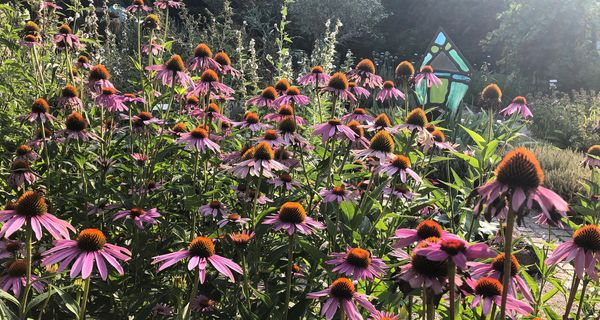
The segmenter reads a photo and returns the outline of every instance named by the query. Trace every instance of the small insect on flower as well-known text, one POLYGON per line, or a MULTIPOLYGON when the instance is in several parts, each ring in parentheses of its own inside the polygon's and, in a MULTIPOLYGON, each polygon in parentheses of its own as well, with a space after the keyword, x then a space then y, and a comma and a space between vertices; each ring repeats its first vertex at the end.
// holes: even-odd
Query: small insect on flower
POLYGON ((310 72, 302 76, 297 79, 298 84, 305 86, 309 85, 313 86, 317 89, 325 85, 329 81, 330 77, 324 70, 322 66, 313 66, 310 72))
POLYGON ((381 77, 375 74, 375 66, 373 62, 369 59, 363 59, 357 64, 355 68, 348 71, 349 80, 357 83, 371 89, 378 88, 382 86, 383 81, 381 77))
POLYGON ((117 260, 126 261, 130 260, 131 252, 125 248, 108 243, 106 237, 103 232, 97 229, 89 228, 81 231, 75 240, 58 240, 54 242, 54 247, 42 253, 44 257, 42 263, 46 266, 52 265, 60 262, 57 272, 61 272, 73 261, 70 273, 71 280, 81 274, 82 279, 88 279, 94 270, 94 261, 103 281, 107 279, 108 275, 107 263, 117 270, 121 276, 124 274, 124 270, 117 260))
POLYGON ((437 87, 441 85, 442 81, 436 76, 432 67, 428 65, 426 65, 421 68, 419 73, 415 78, 415 82, 416 86, 420 86, 421 82, 425 80, 426 87, 429 88, 433 87, 433 86, 437 87))
POLYGON ((297 231, 302 234, 309 235, 316 229, 321 230, 325 228, 323 224, 307 216, 305 209, 299 202, 285 202, 280 208, 278 213, 273 215, 267 216, 263 222, 263 224, 273 225, 275 231, 283 229, 285 231, 291 236, 297 231))
POLYGON ((185 67, 181 56, 174 54, 164 64, 160 65, 147 66, 145 69, 149 71, 156 71, 155 78, 161 82, 163 86, 172 86, 177 83, 184 87, 194 88, 194 83, 191 77, 187 75, 185 67))
POLYGON ((332 253, 333 259, 324 262, 327 264, 334 265, 332 271, 345 276, 353 276, 355 280, 372 280, 383 276, 387 267, 385 263, 380 259, 372 256, 371 251, 358 247, 356 248, 348 247, 346 252, 332 253))
POLYGON ((338 309, 341 308, 349 320, 361 320, 363 319, 355 303, 357 303, 372 314, 378 312, 368 299, 366 295, 357 292, 354 284, 350 279, 344 278, 336 278, 327 289, 320 291, 309 293, 306 298, 314 299, 318 299, 322 297, 327 297, 326 301, 321 308, 321 316, 324 316, 328 320, 333 319, 338 309))
POLYGON ((187 266, 188 270, 192 270, 197 269, 199 274, 200 283, 204 284, 206 277, 206 267, 208 262, 218 271, 229 278, 231 282, 236 282, 232 271, 239 274, 243 273, 241 267, 230 259, 217 255, 214 244, 212 239, 202 236, 200 236, 193 239, 190 243, 187 249, 182 250, 171 253, 153 257, 152 264, 159 264, 159 272, 184 259, 189 258, 187 266))

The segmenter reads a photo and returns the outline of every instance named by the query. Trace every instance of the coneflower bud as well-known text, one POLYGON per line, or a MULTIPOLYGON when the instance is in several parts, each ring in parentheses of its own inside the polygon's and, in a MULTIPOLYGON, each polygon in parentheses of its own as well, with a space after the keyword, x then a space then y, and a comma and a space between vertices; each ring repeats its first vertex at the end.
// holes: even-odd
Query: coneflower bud
POLYGON ((408 61, 402 61, 402 62, 398 64, 395 70, 395 75, 398 77, 403 79, 407 79, 413 76, 415 72, 415 69, 412 63, 408 61))
POLYGON ((175 54, 173 55, 172 55, 170 59, 165 63, 167 70, 175 72, 181 72, 185 70, 184 62, 183 61, 180 55, 175 54))
POLYGON ((211 82, 218 82, 219 80, 219 78, 216 72, 211 69, 208 69, 204 71, 201 76, 201 81, 204 82, 208 83, 211 82))
POLYGON ((70 114, 66 119, 65 124, 66 122, 66 128, 71 131, 79 132, 84 130, 86 129, 88 124, 84 118, 80 113, 75 111, 70 114))
POLYGON ((368 72, 374 74, 375 72, 375 66, 373 62, 369 59, 363 59, 356 65, 356 69, 357 69, 364 72, 368 72))
POLYGON ((146 16, 143 22, 142 26, 147 29, 154 30, 160 29, 160 21, 159 17, 155 14, 150 14, 146 16))
POLYGON ((73 33, 71 27, 66 24, 63 24, 59 27, 58 31, 59 33, 64 34, 71 34, 73 33))
POLYGON ((34 113, 48 113, 50 109, 50 107, 48 103, 45 99, 41 98, 37 98, 33 103, 31 107, 31 112, 34 113))
POLYGON ((348 82, 347 78, 345 74, 340 72, 336 72, 336 73, 332 75, 328 83, 328 86, 334 89, 339 90, 347 90, 348 88, 348 82))
POLYGON ((110 74, 104 65, 100 64, 99 64, 91 68, 89 75, 89 79, 90 81, 109 80, 110 78, 110 74))
POLYGON ((221 51, 220 50, 215 56, 214 60, 223 66, 230 66, 231 64, 231 60, 230 58, 225 52, 221 51))
POLYGON ((498 85, 494 84, 488 84, 482 91, 481 96, 483 100, 491 102, 500 102, 502 97, 502 92, 498 85))
POLYGON ((200 58, 212 58, 212 52, 208 45, 207 45, 204 43, 199 43, 201 44, 197 45, 194 51, 194 56, 200 58))
POLYGON ((427 117, 423 109, 419 108, 415 108, 408 114, 406 120, 406 124, 414 125, 422 127, 425 127, 428 123, 427 117))
POLYGON ((535 189, 543 183, 544 179, 544 174, 538 161, 532 152, 523 147, 518 147, 507 154, 498 165, 495 171, 497 179, 499 182, 510 187, 530 189, 535 189))
POLYGON ((285 92, 290 86, 290 84, 287 79, 280 79, 275 85, 275 89, 280 92, 285 92))

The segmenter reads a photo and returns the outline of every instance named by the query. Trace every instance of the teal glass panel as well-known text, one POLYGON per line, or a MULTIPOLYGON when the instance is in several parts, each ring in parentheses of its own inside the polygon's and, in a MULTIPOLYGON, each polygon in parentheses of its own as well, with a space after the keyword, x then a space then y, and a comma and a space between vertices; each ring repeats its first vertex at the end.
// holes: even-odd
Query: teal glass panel
POLYGON ((464 72, 469 72, 469 68, 468 67, 460 56, 457 51, 453 49, 454 50, 450 50, 449 53, 450 55, 464 72))
POLYGON ((429 53, 427 53, 423 61, 422 66, 428 65, 432 58, 432 55, 429 53))
POLYGON ((452 112, 456 112, 460 103, 465 95, 468 89, 468 85, 463 83, 456 82, 452 82, 451 85, 450 91, 446 105, 452 112))

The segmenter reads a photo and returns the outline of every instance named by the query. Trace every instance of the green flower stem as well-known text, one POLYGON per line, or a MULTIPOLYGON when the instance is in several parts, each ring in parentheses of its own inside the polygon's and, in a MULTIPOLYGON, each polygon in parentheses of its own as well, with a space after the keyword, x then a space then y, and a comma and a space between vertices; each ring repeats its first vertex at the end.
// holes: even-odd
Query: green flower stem
POLYGON ((454 320, 455 318, 455 305, 456 301, 455 294, 456 296, 455 284, 456 266, 452 259, 448 259, 448 265, 449 273, 448 271, 449 289, 449 306, 448 310, 449 320, 454 320))
POLYGON ((197 295, 199 283, 199 271, 196 267, 193 272, 195 273, 194 281, 191 293, 188 301, 187 308, 185 314, 184 319, 188 320, 191 319, 191 308, 194 297, 197 295))
POLYGON ((511 276, 512 252, 512 248, 513 232, 516 215, 516 212, 510 208, 509 209, 507 219, 507 224, 505 232, 504 247, 504 259, 502 284, 504 289, 502 293, 501 305, 500 310, 500 319, 506 319, 506 306, 509 283, 511 276))
POLYGON ((564 312, 563 319, 566 320, 570 320, 569 316, 577 291, 580 281, 580 280, 574 273, 573 278, 573 280, 571 288, 567 302, 565 309, 565 314, 564 312))
POLYGON ((91 276, 84 280, 83 289, 83 295, 81 299, 80 306, 79 320, 84 320, 86 311, 87 304, 89 292, 91 276))
POLYGON ((288 319, 289 305, 291 294, 291 285, 292 275, 293 259, 294 239, 294 233, 289 237, 288 254, 288 261, 286 273, 286 293, 285 298, 284 311, 282 319, 288 319))
POLYGON ((31 287, 32 262, 32 229, 30 221, 26 221, 26 259, 27 263, 26 276, 26 284, 24 289, 22 298, 20 302, 19 317, 20 319, 25 320, 27 319, 26 314, 26 310, 28 297, 31 287))

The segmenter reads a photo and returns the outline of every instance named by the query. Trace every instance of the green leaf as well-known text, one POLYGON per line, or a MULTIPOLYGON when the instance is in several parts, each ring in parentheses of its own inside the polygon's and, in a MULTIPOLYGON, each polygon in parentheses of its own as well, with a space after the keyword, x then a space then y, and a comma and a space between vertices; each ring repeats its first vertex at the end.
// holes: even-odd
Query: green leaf
POLYGON ((63 287, 62 289, 51 285, 48 287, 52 287, 57 293, 61 299, 64 303, 65 307, 75 315, 78 316, 79 314, 79 306, 78 304, 72 296, 63 290, 72 287, 72 286, 63 287))
POLYGON ((485 139, 482 136, 475 132, 461 125, 459 125, 462 129, 466 131, 469 135, 480 148, 482 148, 484 143, 485 143, 485 139))
POLYGON ((561 317, 553 310, 548 306, 544 306, 543 308, 544 312, 548 318, 550 320, 561 320, 561 317))
POLYGON ((13 296, 7 292, 2 290, 0 290, 0 299, 4 299, 9 301, 18 307, 20 307, 20 302, 13 296))

